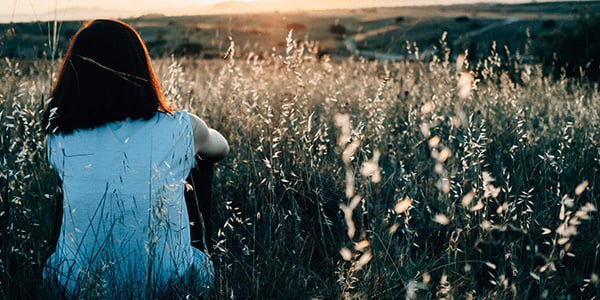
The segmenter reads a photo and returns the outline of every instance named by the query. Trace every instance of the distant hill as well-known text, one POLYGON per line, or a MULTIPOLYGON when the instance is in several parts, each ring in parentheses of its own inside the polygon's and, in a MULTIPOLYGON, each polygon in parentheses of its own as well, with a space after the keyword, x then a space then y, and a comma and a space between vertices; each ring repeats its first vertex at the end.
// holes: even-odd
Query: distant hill
MULTIPOLYGON (((279 11, 281 12, 337 9, 341 8, 346 9, 372 7, 388 7, 398 6, 398 0, 304 0, 300 1, 294 0, 268 0, 257 2, 229 1, 217 3, 206 10, 211 13, 239 13, 279 11), (303 8, 298 8, 300 4, 303 8)), ((406 4, 411 4, 410 1, 406 4)))
MULTIPOLYGON (((222 57, 230 42, 230 36, 240 48, 236 53, 242 54, 250 52, 268 55, 273 51, 285 50, 286 37, 292 28, 295 39, 317 41, 320 53, 341 58, 351 55, 390 60, 406 58, 407 41, 418 46, 421 59, 434 55, 440 39, 446 31, 448 44, 454 55, 468 49, 470 58, 489 55, 492 42, 496 41, 500 52, 506 44, 514 54, 517 50, 525 56, 525 45, 539 36, 553 31, 572 22, 575 16, 574 11, 600 11, 600 1, 537 3, 514 5, 498 4, 472 5, 393 7, 383 7, 389 0, 376 0, 378 8, 286 12, 292 0, 272 0, 266 3, 231 1, 221 3, 205 9, 197 15, 169 16, 155 14, 126 19, 139 31, 153 56, 163 56, 172 54, 189 55, 200 55, 204 57, 222 57), (273 10, 264 13, 265 6, 273 10), (333 24, 337 24, 336 30, 331 29, 333 24)), ((58 27, 58 45, 48 45, 53 27, 47 22, 0 24, 0 56, 36 59, 55 53, 59 55, 65 50, 70 37, 81 25, 81 21, 61 22, 58 27)), ((349 5, 363 5, 376 1, 304 0, 309 5, 316 8, 343 2, 349 5)))

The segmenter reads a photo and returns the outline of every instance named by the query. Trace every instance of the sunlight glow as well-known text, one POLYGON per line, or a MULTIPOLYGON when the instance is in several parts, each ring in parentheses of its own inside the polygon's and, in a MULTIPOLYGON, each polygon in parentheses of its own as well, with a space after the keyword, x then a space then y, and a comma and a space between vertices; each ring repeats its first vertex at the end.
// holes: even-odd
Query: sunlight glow
MULTIPOLYGON (((150 14, 177 15, 190 15, 240 13, 245 13, 265 11, 280 11, 347 8, 404 6, 440 4, 440 1, 426 0, 305 0, 301 1, 293 0, 155 0, 63 0, 0 0, 0 7, 4 8, 0 13, 0 23, 34 21, 87 19, 94 18, 124 18, 150 14)), ((442 2, 444 5, 457 4, 472 4, 493 1, 477 0, 450 0, 442 2)), ((530 2, 534 0, 500 0, 492 2, 514 3, 530 2)), ((547 0, 542 2, 554 2, 559 0, 547 0)))

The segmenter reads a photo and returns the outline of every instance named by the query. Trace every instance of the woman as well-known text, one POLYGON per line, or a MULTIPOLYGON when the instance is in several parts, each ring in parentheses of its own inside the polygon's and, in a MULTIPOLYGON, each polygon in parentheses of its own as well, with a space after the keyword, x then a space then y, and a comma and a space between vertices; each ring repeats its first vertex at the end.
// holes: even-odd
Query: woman
POLYGON ((191 246, 189 220, 184 198, 185 180, 194 164, 195 153, 211 161, 223 158, 229 151, 228 143, 221 134, 210 128, 197 116, 183 111, 174 111, 161 92, 155 75, 152 70, 147 49, 137 32, 125 23, 113 20, 94 20, 85 24, 72 38, 52 94, 43 115, 43 125, 47 134, 48 160, 61 178, 63 196, 63 217, 55 253, 48 259, 44 268, 44 289, 71 298, 154 298, 169 290, 204 292, 214 281, 213 265, 208 256, 191 246))

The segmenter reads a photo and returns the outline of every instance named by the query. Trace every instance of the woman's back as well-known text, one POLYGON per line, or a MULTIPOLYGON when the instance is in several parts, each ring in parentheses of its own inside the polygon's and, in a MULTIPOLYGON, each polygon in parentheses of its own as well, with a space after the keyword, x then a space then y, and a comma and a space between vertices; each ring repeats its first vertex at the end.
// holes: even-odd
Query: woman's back
POLYGON ((61 230, 55 254, 47 262, 47 272, 55 272, 59 283, 66 288, 66 293, 76 296, 92 289, 100 289, 103 296, 112 297, 121 291, 127 291, 133 297, 144 294, 148 289, 147 283, 156 288, 163 288, 168 282, 180 279, 192 264, 193 257, 190 240, 188 215, 183 196, 185 186, 184 181, 194 163, 193 134, 188 115, 185 111, 171 114, 157 112, 150 120, 128 120, 108 123, 93 129, 77 130, 70 134, 53 134, 48 137, 48 154, 50 163, 58 172, 63 182, 64 210, 61 230))
POLYGON ((171 283, 190 292, 205 292, 214 283, 214 271, 212 263, 206 254, 191 246, 188 214, 184 200, 184 181, 193 165, 195 153, 206 159, 219 160, 229 153, 228 143, 218 131, 210 128, 196 115, 175 111, 160 89, 160 84, 152 69, 148 51, 140 36, 132 26, 117 20, 93 20, 85 23, 73 36, 66 52, 50 98, 45 105, 42 121, 43 129, 48 135, 48 159, 61 178, 64 198, 64 205, 61 229, 55 253, 49 258, 44 267, 43 291, 75 298, 154 298, 158 290, 163 291, 171 283))

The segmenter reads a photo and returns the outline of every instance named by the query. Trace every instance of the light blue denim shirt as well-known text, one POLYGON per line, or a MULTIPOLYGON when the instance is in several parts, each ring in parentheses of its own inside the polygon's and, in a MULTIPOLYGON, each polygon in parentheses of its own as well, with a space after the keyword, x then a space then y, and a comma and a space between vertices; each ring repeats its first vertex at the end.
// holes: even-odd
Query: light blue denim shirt
POLYGON ((69 134, 53 134, 48 137, 48 160, 62 180, 64 199, 62 225, 55 253, 47 261, 45 272, 55 272, 58 281, 70 295, 76 295, 89 288, 100 288, 104 296, 111 298, 121 291, 126 290, 134 294, 146 292, 148 284, 159 287, 183 275, 191 266, 193 262, 188 214, 184 198, 185 180, 194 164, 193 133, 187 112, 177 112, 173 114, 157 113, 149 120, 128 120, 109 123, 93 129, 77 130, 69 134))

